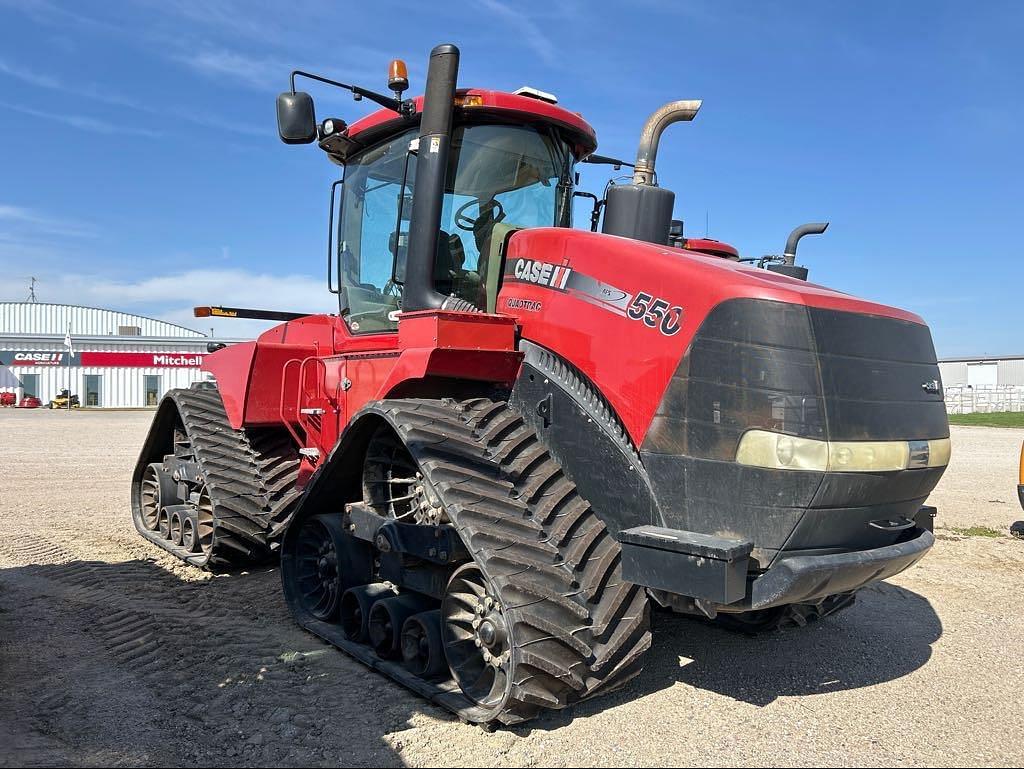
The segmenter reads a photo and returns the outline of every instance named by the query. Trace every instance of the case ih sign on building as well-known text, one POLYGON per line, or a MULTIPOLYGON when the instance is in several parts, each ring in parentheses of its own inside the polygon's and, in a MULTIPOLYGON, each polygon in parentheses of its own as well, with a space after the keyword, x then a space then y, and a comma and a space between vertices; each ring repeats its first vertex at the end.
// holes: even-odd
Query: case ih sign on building
POLYGON ((214 340, 200 332, 160 320, 110 310, 58 304, 0 302, 0 391, 13 392, 18 403, 27 395, 38 397, 44 406, 50 403, 66 388, 78 397, 83 407, 135 408, 155 406, 168 390, 185 387, 209 377, 200 368, 208 354, 208 344, 214 340), (74 355, 70 354, 64 341, 69 329, 74 355))

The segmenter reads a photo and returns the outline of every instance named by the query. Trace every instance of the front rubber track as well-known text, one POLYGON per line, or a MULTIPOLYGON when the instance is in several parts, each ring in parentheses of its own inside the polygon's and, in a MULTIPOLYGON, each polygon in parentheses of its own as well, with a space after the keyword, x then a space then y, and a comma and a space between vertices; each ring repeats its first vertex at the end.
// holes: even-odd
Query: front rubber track
POLYGON ((298 469, 298 456, 291 444, 263 434, 249 435, 245 430, 234 430, 228 421, 219 391, 213 383, 197 383, 190 388, 170 390, 161 403, 133 481, 132 506, 136 527, 143 536, 190 564, 216 571, 228 571, 268 562, 273 558, 271 535, 286 522, 297 496, 293 488, 298 469), (203 479, 192 487, 196 491, 204 485, 211 501, 214 524, 213 546, 208 553, 191 553, 141 526, 137 489, 141 475, 139 471, 145 461, 162 461, 163 454, 191 454, 199 464, 203 479), (174 425, 184 429, 187 444, 174 446, 174 425))
MULTIPOLYGON (((451 686, 437 686, 373 665, 472 722, 514 724, 533 718, 544 709, 559 709, 620 686, 641 671, 643 658, 651 643, 649 602, 643 589, 622 580, 619 546, 532 429, 505 401, 482 398, 469 400, 390 400, 373 404, 364 411, 378 414, 395 430, 434 489, 475 561, 499 596, 512 629, 513 681, 503 701, 490 709, 476 705, 451 686)), ((337 634, 322 626, 314 627, 299 621, 337 644, 337 634)), ((366 655, 339 643, 365 662, 366 655)))

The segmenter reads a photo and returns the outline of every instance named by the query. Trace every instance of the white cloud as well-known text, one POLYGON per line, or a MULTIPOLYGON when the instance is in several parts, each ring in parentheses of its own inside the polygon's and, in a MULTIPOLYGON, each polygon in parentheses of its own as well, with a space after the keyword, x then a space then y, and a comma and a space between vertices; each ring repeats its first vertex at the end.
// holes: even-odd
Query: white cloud
POLYGON ((0 203, 0 233, 0 242, 4 240, 13 241, 18 239, 11 234, 10 230, 16 230, 23 235, 27 233, 31 235, 64 236, 80 238, 85 237, 93 237, 97 234, 93 227, 72 220, 45 215, 25 207, 0 203))
POLYGON ((500 0, 481 0, 482 5, 492 13, 501 17, 520 32, 523 36, 523 42, 535 51, 546 64, 554 64, 558 62, 557 47, 553 42, 535 21, 526 13, 500 0))
POLYGON ((0 73, 37 87, 53 90, 88 100, 121 107, 151 115, 160 116, 235 134, 243 134, 251 136, 273 136, 272 126, 258 127, 240 120, 231 120, 181 107, 154 107, 118 93, 109 87, 95 84, 69 85, 53 75, 14 65, 0 59, 0 73))
POLYGON ((109 123, 87 116, 70 113, 55 113, 36 109, 22 105, 6 102, 0 102, 0 107, 34 117, 63 124, 79 130, 106 135, 130 135, 156 138, 160 136, 159 132, 129 124, 125 125, 109 123))
MULTIPOLYGON (((290 274, 253 273, 236 269, 198 269, 132 280, 117 279, 104 275, 72 274, 38 274, 37 295, 40 301, 86 305, 126 311, 169 321, 206 333, 213 327, 218 337, 237 338, 253 336, 274 324, 247 320, 194 318, 192 307, 210 305, 303 312, 337 312, 337 300, 327 290, 323 279, 306 275, 290 274)), ((0 274, 0 301, 23 300, 26 290, 22 277, 0 274)))
POLYGON ((255 58, 232 50, 208 48, 200 51, 174 57, 179 61, 198 73, 214 79, 228 77, 254 88, 267 89, 284 85, 286 76, 293 69, 281 61, 265 58, 255 58))
POLYGON ((32 85, 39 87, 50 89, 61 88, 60 84, 57 79, 44 73, 40 73, 32 70, 14 66, 1 59, 0 60, 0 73, 10 76, 32 85))

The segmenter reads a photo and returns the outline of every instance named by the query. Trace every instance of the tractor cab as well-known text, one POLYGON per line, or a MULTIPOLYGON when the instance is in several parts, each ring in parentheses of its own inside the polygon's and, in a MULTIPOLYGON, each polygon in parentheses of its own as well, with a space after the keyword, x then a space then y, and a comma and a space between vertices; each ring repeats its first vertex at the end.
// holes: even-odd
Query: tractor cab
MULTIPOLYGON (((282 139, 295 143, 317 143, 333 163, 344 167, 343 177, 334 184, 331 200, 331 231, 328 258, 331 290, 339 295, 339 312, 354 335, 396 330, 399 310, 411 308, 405 293, 410 242, 435 242, 428 289, 450 309, 495 311, 503 247, 510 234, 523 228, 571 226, 576 164, 596 149, 595 131, 577 114, 558 107, 554 96, 526 87, 515 93, 477 89, 454 90, 449 131, 425 142, 424 98, 400 99, 405 78, 390 78, 396 99, 331 81, 385 107, 350 125, 338 118, 315 120, 311 96, 301 93, 283 93, 277 106, 282 139), (423 202, 438 219, 438 226, 414 239, 411 230, 417 196, 429 198, 423 202), (425 163, 431 165, 432 181, 419 180, 425 163)), ((321 77, 294 73, 322 81, 321 77)))
MULTIPOLYGON (((573 146, 559 129, 545 123, 474 121, 472 113, 453 129, 434 265, 434 290, 484 311, 494 311, 501 266, 501 249, 508 236, 518 229, 570 225, 574 166, 577 159, 573 146)), ((353 334, 396 329, 404 283, 418 157, 424 148, 418 147, 418 128, 401 125, 402 131, 346 158, 333 244, 345 317, 353 334)))

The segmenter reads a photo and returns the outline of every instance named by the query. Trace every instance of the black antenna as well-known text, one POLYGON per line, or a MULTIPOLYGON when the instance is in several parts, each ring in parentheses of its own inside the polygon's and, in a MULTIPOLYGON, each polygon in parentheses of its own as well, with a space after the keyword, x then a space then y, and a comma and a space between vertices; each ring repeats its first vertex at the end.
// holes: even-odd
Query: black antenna
POLYGON ((34 276, 30 277, 29 294, 27 300, 28 303, 38 303, 35 291, 35 285, 38 281, 34 276))
POLYGON ((705 230, 704 237, 707 238, 709 231, 709 212, 706 208, 705 217, 705 230))

